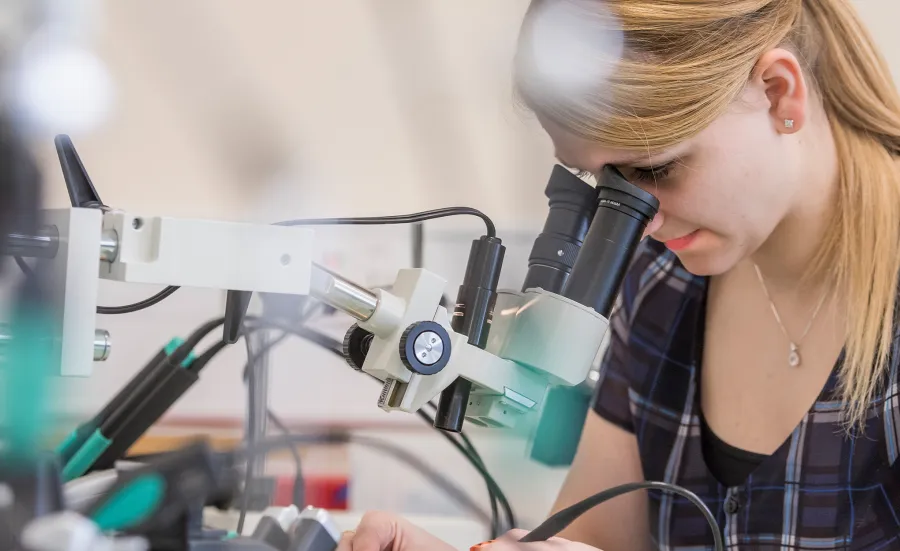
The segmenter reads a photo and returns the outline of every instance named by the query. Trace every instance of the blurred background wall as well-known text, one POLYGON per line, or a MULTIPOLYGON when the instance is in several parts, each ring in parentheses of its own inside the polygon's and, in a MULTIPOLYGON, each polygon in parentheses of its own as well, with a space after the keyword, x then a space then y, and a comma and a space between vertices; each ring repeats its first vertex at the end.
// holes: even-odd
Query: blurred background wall
MULTIPOLYGON (((553 161, 551 146, 530 116, 512 103, 510 62, 526 0, 308 0, 251 2, 244 0, 134 0, 130 2, 102 1, 90 44, 113 76, 116 99, 106 123, 90 133, 72 135, 104 202, 136 213, 269 222, 291 217, 396 214, 452 205, 476 207, 492 216, 510 246, 504 280, 515 288, 521 280, 530 243, 543 221, 546 205, 542 192, 553 161)), ((304 428, 339 425, 385 436, 424 455, 480 497, 483 487, 470 467, 414 416, 386 415, 375 407, 380 389, 326 353, 304 343, 288 342, 273 354, 272 408, 293 424, 304 428)), ((60 413, 71 420, 88 414, 121 386, 163 343, 222 311, 222 292, 189 288, 150 310, 128 316, 100 317, 97 325, 111 331, 115 348, 109 361, 96 365, 91 379, 63 381, 60 413)), ((323 261, 368 285, 384 285, 411 260, 408 228, 320 229, 317 253, 323 261)), ((348 457, 353 508, 454 514, 459 511, 421 479, 370 451, 350 450, 348 457)), ((241 428, 245 395, 240 376, 245 353, 235 346, 205 372, 203 379, 172 411, 165 425, 193 432, 241 428)), ((474 431, 474 438, 528 526, 544 516, 565 473, 528 462, 523 441, 496 433, 474 431)), ((450 295, 461 277, 469 242, 483 231, 477 220, 457 219, 427 224, 425 266, 447 276, 450 295)), ((900 41, 895 30, 900 4, 894 0, 857 0, 896 75, 900 69, 900 41)), ((65 207, 67 198, 51 141, 36 144, 45 170, 46 204, 65 207)), ((158 289, 104 283, 99 291, 103 305, 121 304, 143 298, 158 289)), ((350 320, 334 319, 319 322, 324 329, 340 337, 350 320)))

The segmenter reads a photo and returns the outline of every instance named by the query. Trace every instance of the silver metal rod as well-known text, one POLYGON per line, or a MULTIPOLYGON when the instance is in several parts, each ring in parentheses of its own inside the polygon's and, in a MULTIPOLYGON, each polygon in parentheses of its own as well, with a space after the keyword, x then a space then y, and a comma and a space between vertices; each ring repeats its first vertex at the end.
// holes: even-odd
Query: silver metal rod
POLYGON ((95 362, 99 362, 106 361, 110 354, 112 346, 110 334, 108 331, 101 329, 96 329, 95 333, 93 351, 93 358, 95 362))
POLYGON ((367 289, 331 272, 319 265, 313 264, 312 268, 311 287, 310 294, 317 299, 339 310, 348 314, 361 321, 368 320, 374 313, 378 304, 378 299, 376 295, 367 289))
POLYGON ((118 248, 118 236, 114 230, 103 230, 100 243, 100 260, 108 262, 113 262, 117 258, 118 248))
POLYGON ((32 235, 16 232, 7 234, 6 239, 6 253, 13 256, 33 258, 54 258, 57 253, 59 240, 59 233, 57 227, 52 225, 41 226, 36 235, 32 235))
MULTIPOLYGON (((108 331, 101 329, 95 330, 93 345, 93 361, 98 362, 106 361, 110 355, 112 347, 111 337, 108 331)), ((11 344, 13 338, 11 326, 7 323, 0 323, 0 353, 11 344)))

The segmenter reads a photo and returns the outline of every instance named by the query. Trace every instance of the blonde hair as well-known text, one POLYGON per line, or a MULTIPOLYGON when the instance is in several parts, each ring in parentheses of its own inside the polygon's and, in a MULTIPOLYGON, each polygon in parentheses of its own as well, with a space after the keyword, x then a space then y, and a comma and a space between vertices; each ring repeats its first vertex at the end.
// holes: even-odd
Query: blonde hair
POLYGON ((661 151, 695 135, 725 112, 742 93, 762 53, 783 45, 797 54, 829 119, 839 159, 839 185, 833 218, 810 272, 831 279, 849 307, 846 346, 839 382, 847 427, 863 427, 871 401, 884 387, 894 333, 900 247, 900 101, 887 66, 848 0, 534 0, 525 19, 516 60, 516 92, 529 108, 578 136, 621 149, 661 151), (576 84, 552 82, 536 57, 534 39, 541 9, 564 6, 573 14, 572 20, 596 33, 622 37, 622 53, 614 59, 600 51, 589 53, 583 63, 611 67, 593 89, 576 84))

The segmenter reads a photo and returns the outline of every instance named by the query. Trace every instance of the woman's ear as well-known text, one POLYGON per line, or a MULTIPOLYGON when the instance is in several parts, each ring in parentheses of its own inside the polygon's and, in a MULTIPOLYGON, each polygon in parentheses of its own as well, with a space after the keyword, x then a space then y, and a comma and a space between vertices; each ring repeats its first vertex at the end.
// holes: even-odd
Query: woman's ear
POLYGON ((802 129, 807 119, 809 97, 805 76, 800 63, 795 55, 786 49, 777 48, 767 52, 759 59, 753 73, 753 81, 762 87, 768 100, 770 116, 776 131, 783 134, 791 134, 802 129))

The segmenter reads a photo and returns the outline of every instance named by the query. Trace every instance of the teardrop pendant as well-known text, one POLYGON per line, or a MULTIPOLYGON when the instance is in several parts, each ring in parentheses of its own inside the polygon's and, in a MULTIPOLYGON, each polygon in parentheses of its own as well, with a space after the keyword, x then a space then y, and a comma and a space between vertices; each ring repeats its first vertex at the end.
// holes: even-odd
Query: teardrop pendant
POLYGON ((789 365, 793 368, 798 367, 801 363, 801 359, 798 347, 793 343, 790 344, 789 365))

